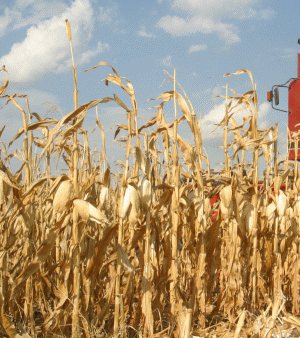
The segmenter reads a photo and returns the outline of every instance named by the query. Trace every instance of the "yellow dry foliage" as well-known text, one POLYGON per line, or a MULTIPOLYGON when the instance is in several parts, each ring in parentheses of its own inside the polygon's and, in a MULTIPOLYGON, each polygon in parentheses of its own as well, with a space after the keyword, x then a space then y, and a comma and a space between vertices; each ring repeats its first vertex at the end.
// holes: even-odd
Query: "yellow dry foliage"
MULTIPOLYGON (((107 62, 101 62, 95 67, 110 66, 113 73, 105 77, 106 84, 115 83, 129 95, 132 106, 128 107, 115 95, 77 106, 78 95, 75 64, 73 64, 74 86, 74 109, 59 121, 51 118, 44 120, 37 114, 30 112, 27 98, 26 111, 13 99, 21 95, 5 96, 8 80, 0 87, 0 98, 11 101, 22 113, 23 125, 10 143, 23 136, 22 155, 1 153, 0 176, 0 333, 10 337, 96 337, 100 336, 129 337, 211 337, 270 336, 279 332, 279 326, 288 334, 294 328, 300 328, 299 311, 299 269, 300 201, 298 167, 287 160, 279 163, 273 149, 277 149, 278 126, 263 130, 257 128, 257 103, 256 88, 249 70, 241 70, 234 74, 248 73, 254 87, 243 95, 227 95, 226 113, 217 128, 224 128, 224 168, 217 172, 213 171, 202 147, 202 130, 189 98, 177 82, 175 73, 169 76, 174 85, 172 89, 161 94, 153 118, 144 125, 137 126, 138 112, 134 88, 129 80, 122 77, 107 62), (81 127, 84 119, 91 109, 99 104, 113 101, 126 111, 128 124, 118 125, 115 136, 122 132, 126 146, 122 173, 111 173, 105 150, 105 135, 97 114, 96 123, 101 129, 102 153, 96 158, 88 143, 88 132, 81 127), (51 176, 51 168, 56 154, 63 157, 69 170, 67 174, 51 176), (194 142, 189 143, 179 136, 178 127, 186 119, 194 142), (163 106, 174 99, 174 122, 166 123, 163 106), (260 182, 258 175, 258 154, 263 154, 268 168, 260 182), (14 155, 23 161, 19 172, 11 173, 9 160, 14 155), (233 116, 246 109, 250 112, 239 127, 233 116), (40 160, 33 155, 33 145, 40 148, 40 160), (251 154, 252 162, 245 162, 247 152, 251 154), (39 128, 43 133, 43 139, 36 135, 39 128), (270 167, 274 167, 274 176, 270 175, 270 167), (226 139, 234 135, 230 145, 226 139)), ((70 23, 66 20, 66 31, 71 44, 72 40, 70 23)))

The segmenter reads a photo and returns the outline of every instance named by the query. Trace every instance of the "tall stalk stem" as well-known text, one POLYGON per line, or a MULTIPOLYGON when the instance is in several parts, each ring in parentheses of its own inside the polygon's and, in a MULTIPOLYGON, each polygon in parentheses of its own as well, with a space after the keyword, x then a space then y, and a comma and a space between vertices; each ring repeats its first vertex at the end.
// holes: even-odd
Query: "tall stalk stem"
POLYGON ((178 209, 180 177, 178 158, 177 141, 177 131, 178 121, 177 116, 176 93, 176 68, 174 68, 174 110, 175 114, 174 131, 173 153, 172 156, 173 167, 172 170, 173 175, 174 191, 172 195, 172 219, 171 242, 171 254, 172 258, 171 265, 171 277, 170 290, 171 312, 174 319, 177 299, 176 301, 176 286, 178 274, 177 258, 178 246, 178 228, 179 222, 178 209))
MULTIPOLYGON (((120 252, 118 250, 117 263, 116 285, 115 290, 115 306, 114 329, 114 336, 115 338, 119 335, 120 327, 120 313, 121 289, 121 269, 122 265, 120 252)), ((129 161, 131 142, 132 134, 131 136, 132 126, 132 110, 127 114, 128 126, 128 134, 126 154, 126 160, 125 169, 122 178, 121 187, 120 200, 124 202, 125 191, 127 186, 128 175, 129 161)), ((123 208, 119 207, 119 215, 118 238, 118 243, 121 247, 123 243, 123 228, 122 209, 123 208)), ((122 204, 119 206, 123 206, 123 202, 122 204)))
MULTIPOLYGON (((255 307, 257 303, 257 265, 258 243, 258 238, 257 215, 258 181, 258 156, 259 148, 257 145, 254 149, 253 170, 253 177, 254 195, 252 198, 252 204, 254 209, 253 214, 253 251, 252 282, 253 287, 252 292, 252 305, 255 307)), ((257 116, 258 112, 257 108, 257 104, 256 83, 253 88, 254 92, 254 102, 255 112, 254 117, 252 120, 252 138, 256 140, 258 136, 257 123, 257 116)))
POLYGON ((225 117, 225 121, 224 140, 224 145, 225 163, 225 177, 230 177, 229 163, 228 148, 227 144, 228 138, 228 83, 226 86, 226 98, 225 117))
MULTIPOLYGON (((80 282, 81 278, 80 263, 80 253, 79 240, 80 242, 78 227, 78 217, 77 213, 74 208, 73 215, 73 245, 75 246, 74 253, 73 268, 74 266, 73 287, 73 302, 72 325, 72 338, 77 338, 81 335, 79 315, 80 301, 80 282)), ((74 109, 75 111, 78 107, 78 99, 77 80, 76 67, 75 65, 72 44, 71 26, 68 20, 66 20, 66 31, 70 44, 74 85, 73 95, 74 109)), ((75 130, 73 134, 73 184, 75 193, 78 197, 79 192, 78 185, 78 158, 77 131, 75 130)))

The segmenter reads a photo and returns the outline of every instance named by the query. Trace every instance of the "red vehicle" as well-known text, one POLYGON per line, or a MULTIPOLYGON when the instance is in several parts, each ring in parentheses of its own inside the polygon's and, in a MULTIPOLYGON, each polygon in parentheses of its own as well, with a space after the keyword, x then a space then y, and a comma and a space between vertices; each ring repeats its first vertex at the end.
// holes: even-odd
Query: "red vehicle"
MULTIPOLYGON (((298 153, 296 157, 295 150, 295 141, 299 140, 300 136, 293 136, 293 133, 300 131, 300 52, 298 55, 298 65, 297 78, 292 78, 288 80, 285 84, 279 85, 273 85, 272 90, 267 93, 267 99, 272 105, 273 109, 281 111, 288 112, 288 127, 290 131, 288 138, 288 142, 289 160, 294 160, 297 158, 298 162, 300 159, 300 141, 298 144, 298 153), (272 104, 279 105, 279 87, 283 87, 288 89, 288 111, 281 109, 275 108, 272 104)), ((300 38, 297 43, 300 44, 300 38)))

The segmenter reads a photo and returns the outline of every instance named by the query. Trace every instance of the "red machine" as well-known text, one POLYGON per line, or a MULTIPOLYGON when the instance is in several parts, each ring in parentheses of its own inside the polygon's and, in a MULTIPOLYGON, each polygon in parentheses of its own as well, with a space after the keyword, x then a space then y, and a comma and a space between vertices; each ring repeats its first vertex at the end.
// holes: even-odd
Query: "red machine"
MULTIPOLYGON (((292 78, 288 80, 285 84, 281 85, 273 85, 272 90, 267 93, 267 99, 272 105, 273 109, 281 111, 288 112, 288 127, 290 131, 290 135, 288 135, 288 144, 289 160, 295 160, 295 158, 300 162, 300 142, 298 142, 298 153, 296 157, 295 152, 295 141, 300 140, 300 136, 293 136, 293 132, 294 133, 298 131, 300 135, 300 54, 298 54, 298 71, 297 78, 292 78), (284 87, 288 89, 288 111, 276 108, 273 105, 273 98, 275 105, 279 105, 279 87, 284 87)), ((300 45, 300 38, 298 41, 300 45)))

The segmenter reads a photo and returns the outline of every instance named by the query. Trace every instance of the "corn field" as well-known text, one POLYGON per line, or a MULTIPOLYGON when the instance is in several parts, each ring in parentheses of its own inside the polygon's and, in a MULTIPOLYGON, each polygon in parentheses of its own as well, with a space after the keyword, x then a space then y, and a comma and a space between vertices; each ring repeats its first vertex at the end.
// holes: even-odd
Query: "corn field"
MULTIPOLYGON (((163 337, 268 337, 300 328, 299 307, 299 279, 300 175, 297 162, 278 161, 278 125, 265 130, 258 129, 256 87, 250 71, 243 69, 227 76, 248 73, 253 87, 243 95, 226 93, 226 112, 218 127, 223 129, 224 168, 218 172, 213 171, 203 150, 201 124, 188 97, 176 80, 176 71, 168 75, 174 87, 158 96, 153 119, 138 127, 138 108, 133 84, 104 61, 87 70, 109 65, 113 73, 105 77, 105 84, 113 83, 122 88, 130 98, 131 106, 127 107, 116 94, 78 106, 77 78, 72 49, 71 25, 66 20, 66 29, 70 43, 73 62, 74 88, 74 109, 59 120, 52 118, 43 119, 36 113, 30 113, 27 95, 4 95, 10 81, 5 80, 0 90, 1 101, 13 105, 22 113, 23 125, 8 146, 22 136, 23 144, 21 169, 12 175, 9 160, 18 154, 8 154, 8 147, 2 143, 0 165, 0 334, 5 337, 163 337), (89 146, 88 132, 82 126, 84 119, 98 104, 114 102, 126 111, 128 124, 116 126, 115 138, 122 132, 126 149, 121 174, 112 173, 106 155, 105 134, 97 112, 96 122, 99 132, 99 157, 89 146), (55 165, 54 157, 63 157, 69 172, 56 176, 51 176, 51 166, 55 165), (183 121, 187 122, 195 142, 189 144, 178 134, 178 127, 183 121), (174 121, 166 124, 164 104, 174 101, 174 121), (258 159, 261 155, 265 160, 264 178, 259 178, 258 159), (236 115, 245 110, 249 113, 240 126, 236 123, 236 115), (24 105, 18 103, 15 98, 23 98, 24 105), (35 148, 40 149, 39 155, 33 154, 35 148), (244 161, 250 153, 251 163, 244 161), (36 136, 37 132, 43 132, 43 138, 36 136)), ((5 127, 1 125, 0 138, 5 127)))

